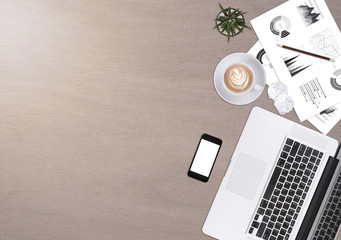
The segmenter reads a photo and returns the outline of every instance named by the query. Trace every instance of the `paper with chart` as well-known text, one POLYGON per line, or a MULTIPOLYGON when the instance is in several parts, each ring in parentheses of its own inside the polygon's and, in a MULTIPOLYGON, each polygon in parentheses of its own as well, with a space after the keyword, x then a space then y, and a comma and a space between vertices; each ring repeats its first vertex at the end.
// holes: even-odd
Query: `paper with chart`
MULTIPOLYGON (((340 121, 341 117, 341 103, 324 110, 312 117, 307 120, 312 123, 315 127, 325 135, 340 121)), ((262 45, 258 40, 248 52, 250 54, 257 58, 263 66, 265 70, 267 79, 266 84, 270 86, 273 83, 279 81, 275 72, 274 71, 272 66, 262 45)))
POLYGON ((287 85, 290 95, 295 103, 295 109, 298 116, 301 121, 305 120, 340 102, 341 102, 341 34, 326 4, 323 0, 291 0, 252 20, 251 23, 280 81, 287 85), (329 57, 335 58, 336 62, 334 63, 310 56, 278 47, 278 43, 329 57))
POLYGON ((254 45, 248 52, 250 54, 257 58, 258 60, 263 66, 266 73, 266 84, 270 86, 273 83, 278 81, 278 78, 266 53, 264 49, 259 41, 257 41, 254 45))

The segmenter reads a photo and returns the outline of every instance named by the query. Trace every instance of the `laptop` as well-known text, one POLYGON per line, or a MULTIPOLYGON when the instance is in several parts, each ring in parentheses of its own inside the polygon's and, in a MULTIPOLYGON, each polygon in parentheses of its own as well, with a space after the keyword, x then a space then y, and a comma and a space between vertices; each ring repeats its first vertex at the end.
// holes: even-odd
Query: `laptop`
POLYGON ((241 240, 257 240, 261 239, 280 240, 326 239, 331 240, 336 238, 341 222, 341 163, 340 144, 335 140, 260 108, 253 108, 236 147, 229 166, 220 186, 202 229, 205 234, 218 239, 241 240))

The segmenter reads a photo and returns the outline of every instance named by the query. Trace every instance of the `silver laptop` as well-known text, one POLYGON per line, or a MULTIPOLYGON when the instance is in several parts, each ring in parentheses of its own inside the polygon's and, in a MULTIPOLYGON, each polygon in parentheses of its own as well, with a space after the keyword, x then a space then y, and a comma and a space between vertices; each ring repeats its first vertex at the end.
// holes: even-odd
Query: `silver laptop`
POLYGON ((274 240, 313 239, 335 239, 341 222, 341 182, 339 144, 336 140, 318 133, 257 107, 252 110, 232 157, 230 165, 222 181, 203 227, 203 233, 218 239, 241 240, 245 239, 249 240, 266 239, 274 240))

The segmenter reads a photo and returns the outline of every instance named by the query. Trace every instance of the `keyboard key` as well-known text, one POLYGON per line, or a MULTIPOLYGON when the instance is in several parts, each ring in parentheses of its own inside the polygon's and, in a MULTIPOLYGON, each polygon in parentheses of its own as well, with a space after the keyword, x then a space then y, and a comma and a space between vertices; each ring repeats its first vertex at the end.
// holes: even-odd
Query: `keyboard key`
POLYGON ((269 222, 268 225, 269 228, 273 228, 274 227, 274 223, 273 222, 269 222))
POLYGON ((285 145, 283 149, 284 151, 289 152, 290 150, 290 146, 289 145, 285 145))
POLYGON ((294 141, 292 139, 288 138, 287 137, 286 143, 287 145, 292 146, 292 145, 294 141))
POLYGON ((281 172, 281 169, 278 167, 276 167, 271 178, 264 195, 264 199, 269 200, 271 196, 271 194, 278 179, 281 172))
POLYGON ((276 223, 275 226, 275 228, 279 230, 281 228, 281 224, 280 223, 276 223))
POLYGON ((277 183, 276 188, 279 190, 281 190, 283 186, 283 184, 281 183, 277 183))
POLYGON ((297 207, 297 203, 296 202, 292 202, 290 206, 292 209, 296 209, 297 207))
POLYGON ((301 145, 299 149, 298 154, 298 155, 302 156, 305 150, 306 150, 306 146, 302 144, 301 145))
POLYGON ((278 160, 278 161, 277 165, 281 167, 283 167, 285 163, 285 160, 281 158, 278 160))
POLYGON ((310 158, 304 157, 303 156, 302 162, 304 163, 308 163, 309 159, 310 158))
POLYGON ((270 209, 267 209, 265 212, 266 217, 267 216, 270 216, 272 212, 270 209))
POLYGON ((296 193, 298 196, 302 196, 303 192, 301 189, 298 189, 296 192, 296 193))
POLYGON ((294 183, 291 185, 291 189, 296 190, 298 186, 298 184, 294 183))
POLYGON ((304 171, 304 175, 309 176, 311 172, 311 171, 307 169, 304 171))
POLYGON ((316 161, 316 157, 311 157, 310 160, 310 162, 314 164, 316 161))
POLYGON ((308 162, 307 168, 311 170, 313 169, 314 165, 315 164, 309 163, 308 162))
POLYGON ((284 185, 285 190, 286 189, 289 189, 291 185, 289 182, 286 182, 284 185))
POLYGON ((297 168, 298 170, 299 164, 296 162, 295 162, 292 164, 292 168, 296 170, 297 168))
POLYGON ((293 180, 293 176, 288 176, 286 180, 289 182, 292 182, 293 180))
POLYGON ((262 237, 263 234, 265 229, 266 225, 265 223, 261 223, 259 228, 256 234, 257 237, 262 237))
POLYGON ((278 208, 275 208, 273 211, 274 216, 275 215, 278 215, 280 211, 278 208))
POLYGON ((276 222, 277 218, 275 215, 272 215, 270 218, 270 219, 272 222, 276 222))
POLYGON ((267 216, 263 216, 263 217, 262 221, 266 223, 269 221, 269 217, 267 216))
POLYGON ((282 176, 279 178, 279 182, 284 183, 286 179, 284 179, 286 178, 282 176))
POLYGON ((284 217, 285 215, 286 217, 287 211, 283 209, 282 209, 280 213, 280 215, 284 217))
POLYGON ((303 154, 307 157, 311 157, 310 156, 312 152, 312 148, 308 147, 306 150, 305 154, 303 154))
MULTIPOLYGON (((290 188, 288 195, 292 197, 295 195, 295 191, 294 191, 291 189, 290 188)), ((288 200, 287 199, 287 201, 288 201, 288 200)))
POLYGON ((266 208, 268 203, 269 202, 263 199, 261 202, 260 206, 263 208, 266 208))
POLYGON ((259 227, 259 222, 253 221, 251 225, 252 227, 257 228, 259 227))
POLYGON ((278 199, 280 202, 278 203, 284 202, 285 198, 286 197, 282 195, 281 196, 280 195, 278 199))
POLYGON ((313 151, 312 155, 316 157, 318 156, 319 152, 317 150, 313 150, 313 151))
MULTIPOLYGON (((295 212, 295 210, 291 208, 290 208, 288 212, 289 215, 294 216, 295 212)), ((295 216, 294 219, 295 221, 295 216)))
MULTIPOLYGON (((291 203, 293 199, 292 197, 288 196, 287 195, 286 201, 287 203, 291 203)), ((289 190, 289 192, 290 192, 290 191, 289 190)))
POLYGON ((261 208, 259 208, 257 212, 258 214, 263 215, 265 211, 265 209, 261 208))
POLYGON ((251 227, 249 230, 249 233, 252 234, 252 233, 254 229, 254 228, 251 227))
POLYGON ((279 215, 277 220, 280 224, 281 223, 284 221, 284 217, 280 215, 280 217, 279 215))
POLYGON ((275 203, 269 202, 268 207, 269 209, 273 209, 275 205, 273 204, 275 203))
POLYGON ((285 221, 287 222, 291 222, 292 218, 289 214, 287 217, 286 215, 285 221))
POLYGON ((285 170, 286 168, 288 171, 291 167, 291 164, 287 163, 284 165, 285 170))
POLYGON ((264 234, 262 238, 266 240, 268 240, 270 238, 271 230, 272 229, 267 228, 264 233, 264 234))
POLYGON ((294 157, 290 156, 289 156, 287 160, 288 163, 293 163, 294 159, 294 157))
POLYGON ((275 229, 272 231, 273 236, 277 236, 279 234, 279 230, 275 229))
POLYGON ((301 144, 295 141, 290 152, 291 157, 292 156, 295 156, 297 152, 300 145, 301 144))
POLYGON ((281 158, 286 159, 288 157, 288 153, 284 152, 281 152, 281 156, 280 154, 281 158))

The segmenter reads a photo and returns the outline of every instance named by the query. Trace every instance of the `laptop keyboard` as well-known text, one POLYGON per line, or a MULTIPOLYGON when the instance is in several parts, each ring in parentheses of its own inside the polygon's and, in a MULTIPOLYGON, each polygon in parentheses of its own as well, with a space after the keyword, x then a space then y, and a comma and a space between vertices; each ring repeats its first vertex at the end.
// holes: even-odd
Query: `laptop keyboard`
POLYGON ((266 240, 288 240, 308 192, 314 178, 322 157, 323 153, 313 148, 300 143, 290 138, 286 138, 285 143, 277 161, 276 165, 267 187, 258 207, 253 217, 248 233, 266 240))
POLYGON ((313 240, 327 240, 334 239, 338 231, 339 227, 341 223, 341 214, 340 216, 341 210, 341 175, 339 175, 326 205, 318 225, 317 228, 314 233, 313 240))

